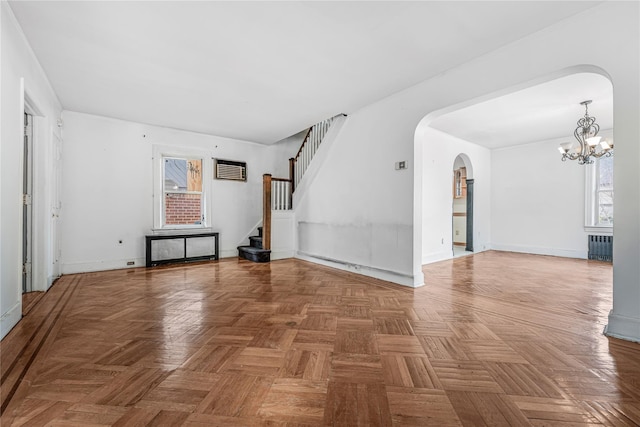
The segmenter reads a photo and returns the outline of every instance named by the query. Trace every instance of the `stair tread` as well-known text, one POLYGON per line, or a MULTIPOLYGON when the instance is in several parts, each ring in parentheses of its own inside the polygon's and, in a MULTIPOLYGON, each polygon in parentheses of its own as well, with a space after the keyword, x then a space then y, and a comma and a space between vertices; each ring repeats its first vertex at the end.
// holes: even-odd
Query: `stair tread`
POLYGON ((253 262, 263 263, 270 262, 270 255, 271 251, 251 246, 238 246, 238 256, 253 262))
POLYGON ((250 246, 240 246, 239 245, 238 250, 242 250, 246 252, 255 253, 270 253, 271 251, 272 250, 261 249, 263 248, 258 248, 250 246))

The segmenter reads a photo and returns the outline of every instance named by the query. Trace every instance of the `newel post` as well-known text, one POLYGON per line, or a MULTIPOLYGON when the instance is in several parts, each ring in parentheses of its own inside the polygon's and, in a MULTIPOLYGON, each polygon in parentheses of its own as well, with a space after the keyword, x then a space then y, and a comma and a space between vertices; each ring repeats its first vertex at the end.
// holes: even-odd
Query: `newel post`
POLYGON ((295 190, 295 158, 290 158, 289 161, 289 178, 291 182, 291 192, 292 194, 295 190))
POLYGON ((262 245, 263 249, 270 250, 271 238, 271 188, 272 174, 263 174, 263 224, 262 245))

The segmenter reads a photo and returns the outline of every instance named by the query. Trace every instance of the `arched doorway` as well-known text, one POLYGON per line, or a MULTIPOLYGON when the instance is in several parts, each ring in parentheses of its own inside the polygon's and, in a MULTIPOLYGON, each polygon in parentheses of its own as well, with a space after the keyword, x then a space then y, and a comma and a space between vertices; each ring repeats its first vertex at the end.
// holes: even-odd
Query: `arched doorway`
POLYGON ((473 252, 473 223, 474 187, 473 170, 470 160, 467 155, 461 153, 455 158, 453 166, 452 205, 452 252, 454 257, 466 255, 473 252))
POLYGON ((416 205, 420 207, 420 228, 422 265, 452 257, 453 248, 478 252, 490 249, 580 258, 587 258, 587 230, 584 222, 574 220, 585 216, 585 168, 572 162, 562 162, 557 150, 561 144, 571 140, 575 121, 585 113, 580 101, 594 99, 589 112, 597 116, 603 137, 612 137, 612 85, 606 74, 594 67, 585 66, 571 68, 525 84, 437 110, 425 116, 416 130, 416 158, 420 159, 419 184, 421 199, 416 205), (452 172, 465 164, 461 159, 453 166, 460 152, 472 157, 476 172, 473 178, 467 173, 465 190, 469 193, 469 184, 474 185, 470 239, 466 239, 466 223, 458 228, 457 237, 453 227, 452 172), (536 179, 517 179, 523 176, 535 176, 536 179))

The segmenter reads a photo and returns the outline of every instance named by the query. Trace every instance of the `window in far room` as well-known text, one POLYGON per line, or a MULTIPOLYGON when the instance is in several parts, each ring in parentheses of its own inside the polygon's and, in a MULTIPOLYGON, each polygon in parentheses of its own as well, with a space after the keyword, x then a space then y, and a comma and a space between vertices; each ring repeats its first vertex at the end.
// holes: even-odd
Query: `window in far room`
POLYGON ((203 226, 205 217, 204 208, 203 179, 202 159, 195 159, 171 157, 163 157, 163 200, 162 223, 163 227, 183 227, 194 226, 199 227, 203 226))
POLYGON ((614 192, 613 183, 613 157, 602 157, 595 160, 593 164, 588 165, 586 186, 587 190, 586 201, 586 227, 612 227, 614 219, 613 204, 613 196, 614 192))

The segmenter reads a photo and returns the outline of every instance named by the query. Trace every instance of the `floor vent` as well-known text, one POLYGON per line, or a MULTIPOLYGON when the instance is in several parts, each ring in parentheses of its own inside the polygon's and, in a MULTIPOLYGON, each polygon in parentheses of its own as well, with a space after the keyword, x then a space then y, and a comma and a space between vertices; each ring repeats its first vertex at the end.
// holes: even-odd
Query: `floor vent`
POLYGON ((593 260, 607 261, 612 262, 613 248, 613 236, 593 235, 588 235, 588 259, 593 260))

